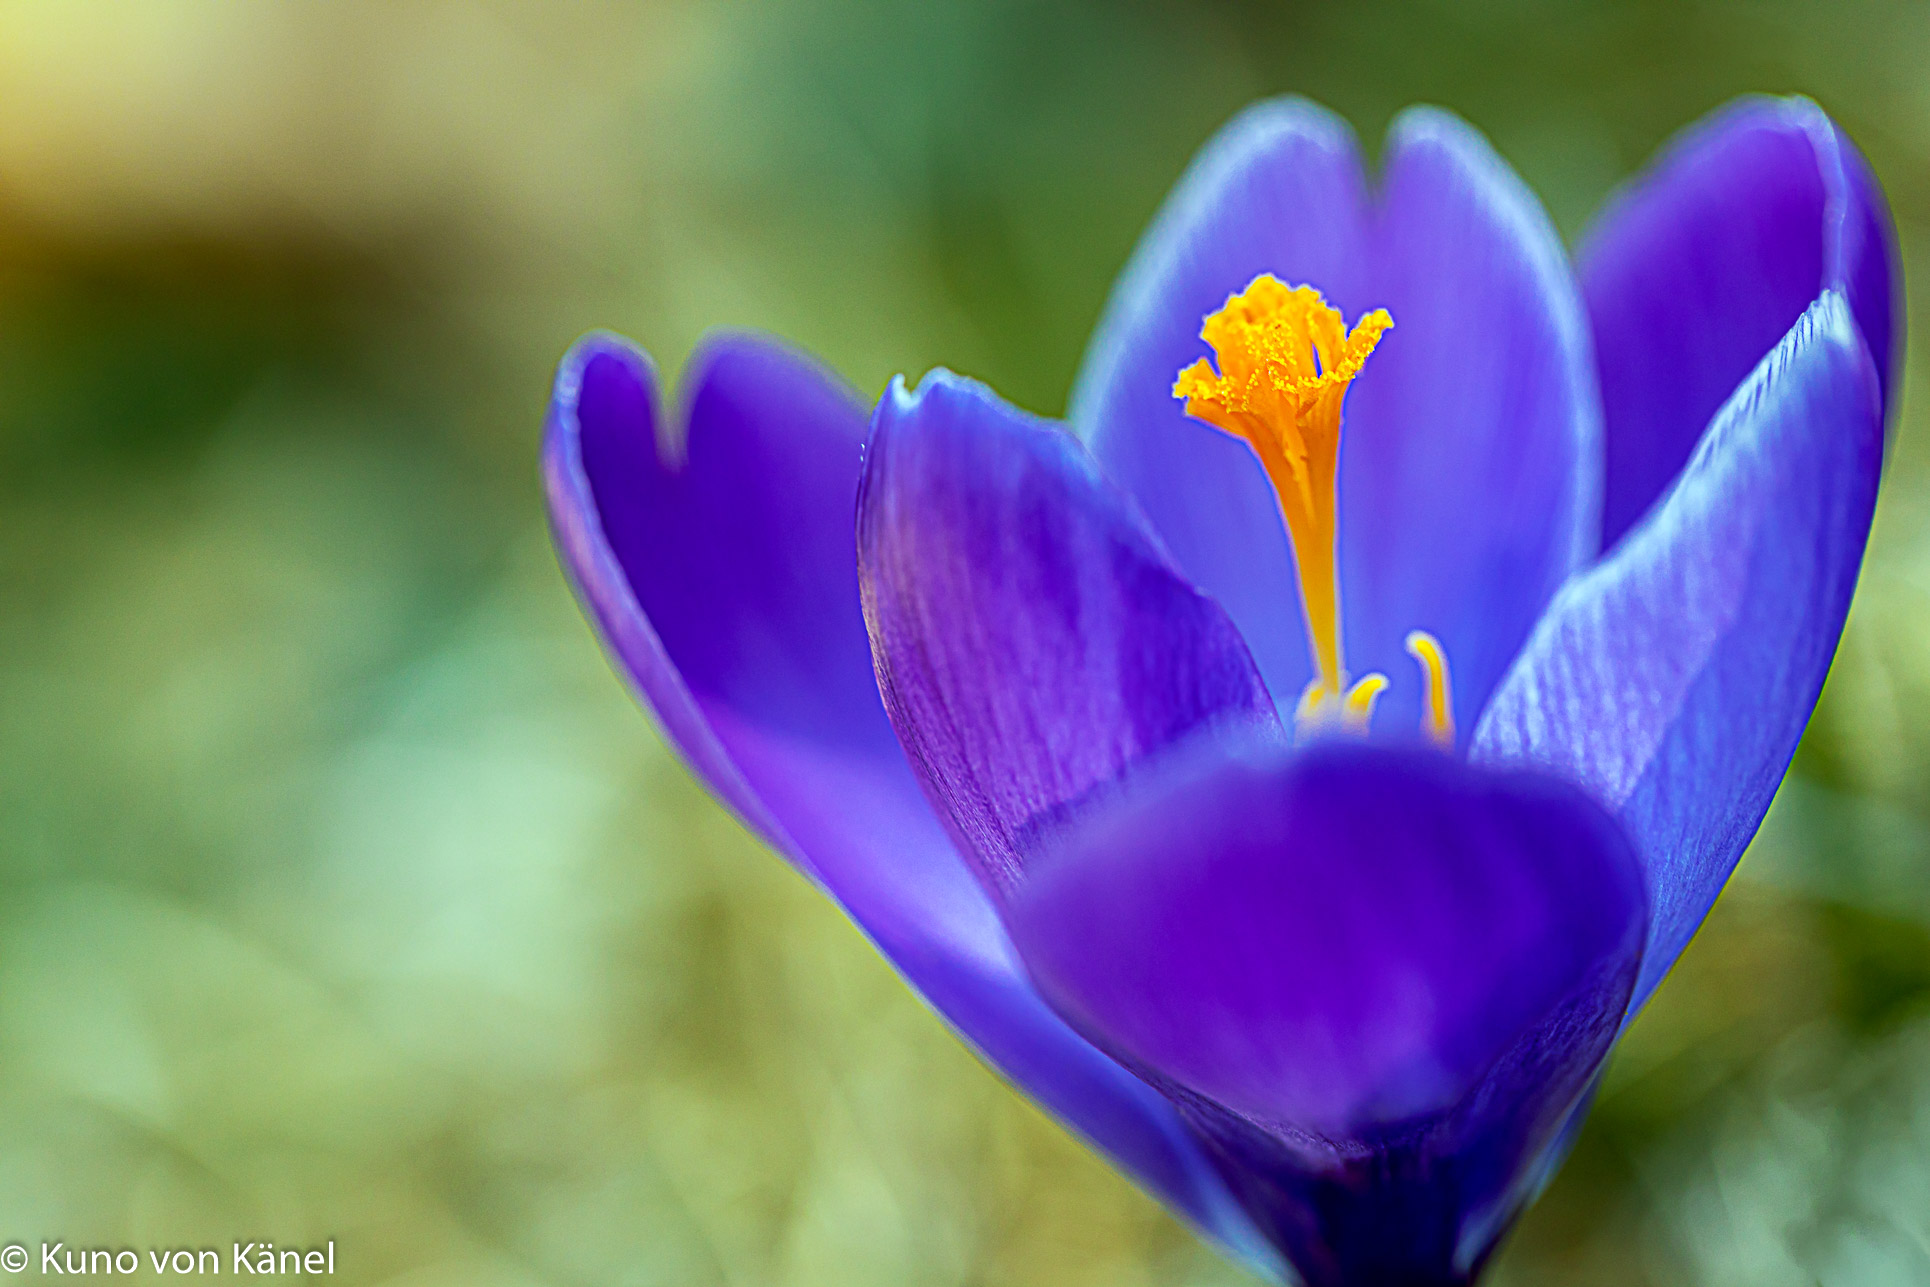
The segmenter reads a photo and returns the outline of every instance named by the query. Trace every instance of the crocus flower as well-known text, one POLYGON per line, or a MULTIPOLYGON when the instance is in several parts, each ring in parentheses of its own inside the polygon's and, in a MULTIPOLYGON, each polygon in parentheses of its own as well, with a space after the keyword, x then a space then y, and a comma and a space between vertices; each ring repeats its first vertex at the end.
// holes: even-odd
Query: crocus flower
POLYGON ((1539 205, 1476 132, 1445 112, 1414 109, 1395 122, 1375 184, 1341 121, 1290 99, 1243 113, 1197 159, 1124 273, 1093 341, 1064 425, 1033 418, 949 371, 891 386, 872 414, 808 357, 751 335, 713 337, 692 360, 677 417, 661 424, 651 361, 617 336, 588 336, 561 363, 544 453, 549 505, 561 558, 616 665, 714 794, 848 913, 918 992, 992 1065, 1211 1239, 1264 1273, 1313 1285, 1468 1283, 1561 1159, 1613 1043, 1693 935, 1763 817, 1818 695, 1846 615, 1871 519, 1900 340, 1896 256, 1882 193, 1846 137, 1808 101, 1744 100, 1689 130, 1604 210, 1572 268, 1539 205))

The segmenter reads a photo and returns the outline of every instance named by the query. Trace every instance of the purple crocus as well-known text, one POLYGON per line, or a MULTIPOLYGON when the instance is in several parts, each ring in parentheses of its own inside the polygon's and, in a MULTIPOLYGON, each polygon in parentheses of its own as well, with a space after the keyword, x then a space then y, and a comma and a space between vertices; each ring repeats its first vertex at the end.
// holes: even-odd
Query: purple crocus
POLYGON ((1265 1274, 1311 1286, 1468 1283, 1561 1158, 1613 1043, 1694 934, 1760 822, 1813 707, 1841 632, 1871 521, 1901 333, 1894 239, 1880 189, 1848 140, 1807 100, 1734 103, 1690 130, 1605 209, 1572 266, 1534 197, 1471 128, 1435 109, 1399 117, 1371 185, 1346 125, 1298 99, 1259 104, 1224 129, 1184 177, 1114 291, 1062 425, 1026 415, 949 371, 890 387, 872 414, 812 360, 761 337, 716 336, 691 361, 679 414, 662 424, 651 361, 617 336, 588 336, 561 363, 543 459, 561 557, 613 660, 716 796, 848 912, 921 995, 996 1068, 1205 1234, 1265 1274))

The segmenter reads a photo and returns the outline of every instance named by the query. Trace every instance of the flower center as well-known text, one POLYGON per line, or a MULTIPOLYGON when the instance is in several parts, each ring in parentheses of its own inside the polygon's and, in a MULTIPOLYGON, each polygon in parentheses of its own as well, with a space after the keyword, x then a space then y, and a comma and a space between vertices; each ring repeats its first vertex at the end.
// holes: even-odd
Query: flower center
MULTIPOLYGON (((1270 274, 1261 274, 1204 321, 1200 337, 1212 348, 1218 369, 1204 357, 1178 373, 1172 394, 1186 401, 1186 413, 1250 444, 1273 485, 1291 541, 1299 590, 1317 674, 1300 699, 1296 720, 1302 729, 1336 722, 1363 732, 1387 679, 1372 673, 1349 685, 1342 649, 1336 555, 1337 472, 1343 399, 1392 320, 1384 309, 1367 313, 1348 331, 1341 316, 1312 286, 1290 287, 1270 274)), ((1421 630, 1407 635, 1407 648, 1423 666, 1427 688, 1425 730, 1439 745, 1452 746, 1453 734, 1447 662, 1438 640, 1421 630)))

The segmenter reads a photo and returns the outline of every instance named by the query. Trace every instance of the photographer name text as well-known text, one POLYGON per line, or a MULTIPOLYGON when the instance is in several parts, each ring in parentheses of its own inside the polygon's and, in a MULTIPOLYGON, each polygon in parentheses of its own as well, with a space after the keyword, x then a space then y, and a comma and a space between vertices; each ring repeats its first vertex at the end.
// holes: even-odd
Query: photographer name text
MULTIPOLYGON (((310 1247, 279 1247, 268 1241, 235 1241, 226 1255, 213 1247, 148 1248, 143 1253, 127 1247, 70 1247, 63 1242, 39 1243, 38 1269, 43 1276, 127 1275, 148 1267, 156 1275, 192 1276, 221 1275, 224 1271, 236 1276, 332 1275, 335 1271, 335 1243, 332 1239, 322 1245, 310 1247)), ((35 1256, 26 1245, 14 1242, 0 1249, 0 1270, 15 1275, 35 1266, 35 1256)))

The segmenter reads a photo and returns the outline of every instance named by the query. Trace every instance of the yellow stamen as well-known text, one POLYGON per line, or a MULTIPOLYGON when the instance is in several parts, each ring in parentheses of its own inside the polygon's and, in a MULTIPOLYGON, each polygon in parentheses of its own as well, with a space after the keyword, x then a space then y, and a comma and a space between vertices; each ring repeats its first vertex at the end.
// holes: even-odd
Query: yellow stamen
POLYGON ((1389 685, 1385 676, 1378 673, 1370 673, 1355 683, 1347 693, 1344 703, 1344 722, 1350 730, 1364 734, 1368 729, 1376 702, 1381 694, 1389 685))
MULTIPOLYGON (((1353 710, 1341 648, 1335 552, 1336 482, 1342 403, 1348 387, 1392 321, 1384 309, 1368 313, 1346 332, 1341 315, 1312 287, 1292 288, 1264 273, 1203 322, 1201 336, 1213 350, 1219 369, 1203 358, 1178 374, 1173 396, 1185 399, 1187 413, 1251 444, 1272 483, 1291 538, 1301 598, 1319 678, 1302 700, 1303 715, 1347 695, 1349 713, 1353 710)), ((1369 712, 1377 686, 1361 700, 1369 712)))
POLYGON ((1326 710, 1322 682, 1317 676, 1303 688, 1296 705, 1295 724, 1297 730, 1310 728, 1320 723, 1326 710))
POLYGON ((1295 712, 1295 731, 1303 737, 1336 730, 1362 735, 1367 734, 1378 698, 1389 685, 1385 675, 1370 672, 1358 680, 1337 700, 1327 695, 1319 678, 1310 681, 1302 691, 1295 712))
POLYGON ((1426 692, 1423 720, 1424 730, 1435 743, 1444 748, 1452 748, 1455 734, 1448 663, 1442 646, 1431 633, 1414 629, 1405 636, 1405 648, 1423 667, 1426 692))

